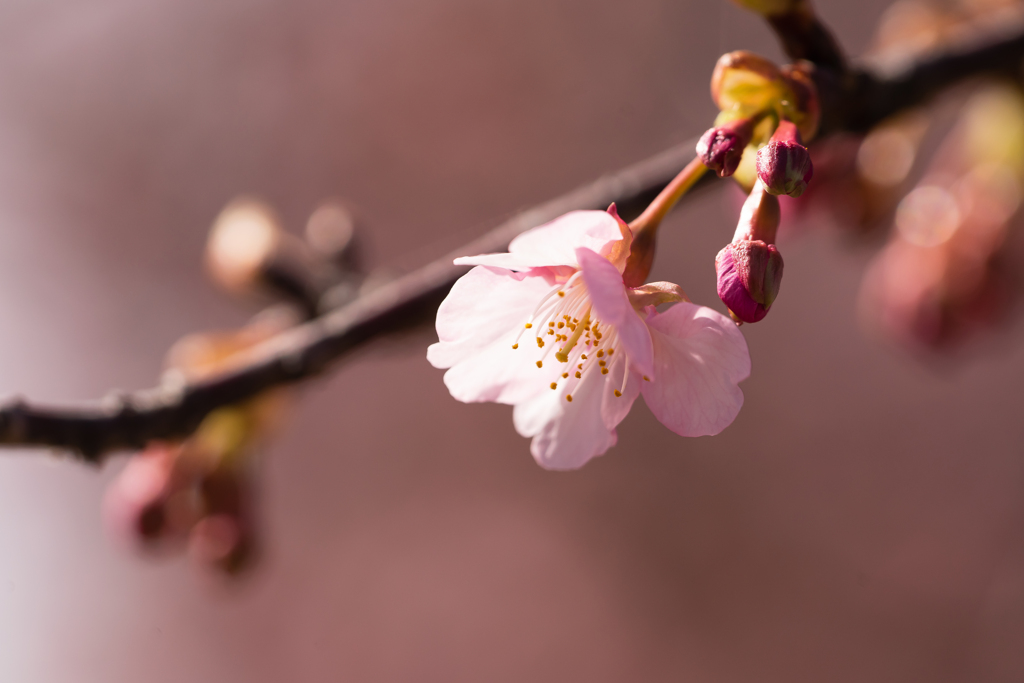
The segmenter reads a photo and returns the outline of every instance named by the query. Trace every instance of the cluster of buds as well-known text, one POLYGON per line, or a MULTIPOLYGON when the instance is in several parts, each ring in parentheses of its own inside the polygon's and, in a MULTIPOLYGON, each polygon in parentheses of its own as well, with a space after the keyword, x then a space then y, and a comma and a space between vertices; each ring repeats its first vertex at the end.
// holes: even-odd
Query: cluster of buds
MULTIPOLYGON (((733 241, 721 250, 716 261, 719 294, 736 321, 752 323, 764 318, 778 294, 782 272, 782 259, 775 244, 780 218, 778 195, 801 196, 814 173, 810 155, 803 143, 818 131, 820 110, 808 66, 803 64, 779 68, 769 61, 751 53, 740 51, 724 55, 716 65, 711 84, 712 97, 721 111, 715 125, 702 136, 697 146, 697 153, 702 163, 721 177, 732 176, 748 194, 733 241)), ((788 3, 761 3, 766 8, 788 3)))
POLYGON ((1011 289, 1006 266, 1011 254, 1007 248, 1009 233, 1019 221, 1024 188, 1024 95, 1015 84, 993 84, 981 88, 966 102, 959 120, 918 185, 902 199, 897 209, 892 237, 869 267, 862 291, 861 306, 864 316, 891 336, 913 347, 943 348, 992 323, 1006 310, 1011 289))
MULTIPOLYGON (((178 443, 154 442, 133 457, 108 490, 105 507, 108 525, 117 536, 146 550, 187 547, 190 555, 201 564, 235 574, 249 565, 256 549, 252 472, 254 455, 278 421, 288 402, 286 395, 275 390, 238 405, 218 409, 205 417, 194 434, 178 443)), ((166 382, 197 381, 218 372, 244 351, 294 323, 294 319, 279 309, 274 315, 263 315, 243 329, 228 333, 191 335, 178 342, 169 353, 166 382)))
POLYGON ((258 199, 243 197, 230 202, 215 220, 207 243, 206 256, 207 270, 214 281, 230 293, 246 295, 268 294, 299 306, 306 315, 313 315, 346 302, 355 294, 361 280, 360 257, 352 214, 344 204, 334 201, 325 202, 314 211, 307 223, 304 239, 283 230, 280 219, 272 208, 258 199))
MULTIPOLYGON (((106 517, 114 534, 144 549, 186 548, 197 562, 234 574, 251 564, 256 548, 253 475, 256 454, 275 427, 290 401, 286 392, 278 389, 207 414, 191 436, 176 442, 153 442, 131 459, 107 492, 106 517)), ((212 279, 231 294, 269 294, 280 301, 240 329, 226 332, 196 334, 181 339, 169 352, 164 382, 173 386, 201 381, 227 369, 253 347, 318 312, 349 302, 365 282, 360 274, 352 214, 339 202, 325 202, 310 215, 304 238, 285 232, 275 212, 259 199, 243 198, 230 202, 213 223, 207 244, 206 261, 212 279)))

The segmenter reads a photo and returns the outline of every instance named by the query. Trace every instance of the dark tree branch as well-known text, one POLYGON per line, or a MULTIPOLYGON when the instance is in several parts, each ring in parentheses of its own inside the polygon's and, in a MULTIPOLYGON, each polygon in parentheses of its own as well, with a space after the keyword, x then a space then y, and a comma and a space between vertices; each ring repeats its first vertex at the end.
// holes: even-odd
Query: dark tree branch
MULTIPOLYGON (((453 266, 451 254, 369 293, 347 305, 287 331, 239 357, 221 375, 199 382, 178 386, 163 386, 86 407, 60 408, 34 407, 18 400, 0 410, 0 444, 10 446, 43 446, 70 450, 86 461, 97 462, 108 452, 142 448, 148 441, 182 438, 192 433, 206 415, 219 407, 234 404, 272 388, 289 385, 322 373, 332 364, 371 339, 411 327, 431 317, 448 290, 467 269, 453 266)), ((891 114, 919 104, 938 91, 968 76, 1017 68, 1024 56, 1024 29, 1008 36, 927 58, 889 74, 860 74, 842 79, 823 101, 829 133, 839 130, 862 131, 891 114)), ((603 178, 546 203, 523 212, 458 251, 456 255, 502 251, 515 236, 575 208, 601 209, 615 201, 625 214, 635 214, 694 157, 694 142, 690 142, 603 178)))

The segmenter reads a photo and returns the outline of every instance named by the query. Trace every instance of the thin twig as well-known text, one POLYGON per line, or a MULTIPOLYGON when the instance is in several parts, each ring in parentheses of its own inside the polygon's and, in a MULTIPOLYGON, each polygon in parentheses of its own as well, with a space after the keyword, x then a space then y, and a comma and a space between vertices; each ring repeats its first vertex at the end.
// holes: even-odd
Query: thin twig
MULTIPOLYGON (((292 384, 318 374, 369 340, 410 327, 430 318, 451 286, 467 269, 452 265, 452 256, 448 256, 364 295, 344 307, 289 330, 237 358, 221 375, 189 385, 159 387, 86 407, 62 408, 33 407, 19 400, 0 409, 0 444, 10 446, 43 446, 70 450, 85 461, 96 462, 109 452, 142 448, 150 440, 181 438, 192 433, 204 417, 216 408, 237 403, 272 388, 292 384)), ((1009 65, 1019 65, 1024 54, 1024 29, 996 40, 979 42, 975 47, 932 56, 891 75, 870 75, 864 72, 823 103, 833 124, 828 130, 861 130, 900 110, 917 105, 936 92, 968 76, 1005 70, 1009 65), (828 112, 829 107, 847 108, 851 111, 828 112)), ((523 212, 458 251, 456 255, 502 251, 514 236, 576 208, 600 209, 615 201, 626 215, 635 214, 694 157, 694 141, 600 179, 549 202, 523 212)))

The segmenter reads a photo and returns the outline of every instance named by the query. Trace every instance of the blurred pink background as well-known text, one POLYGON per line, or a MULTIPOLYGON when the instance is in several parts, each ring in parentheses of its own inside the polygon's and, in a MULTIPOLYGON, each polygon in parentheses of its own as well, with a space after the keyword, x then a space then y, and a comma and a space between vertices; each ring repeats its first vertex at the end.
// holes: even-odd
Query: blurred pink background
MULTIPOLYGON (((102 491, 124 460, 96 470, 34 452, 0 454, 0 680, 37 682, 318 681, 635 681, 796 682, 1017 681, 1024 677, 1024 431, 1020 395, 1024 364, 1021 323, 950 363, 923 363, 862 333, 855 319, 855 295, 870 250, 826 229, 783 244, 787 281, 768 320, 744 328, 755 365, 740 418, 719 438, 680 439, 661 427, 640 402, 621 427, 619 446, 576 473, 541 471, 512 427, 508 406, 456 404, 423 356, 433 333, 372 347, 304 391, 295 417, 265 455, 262 483, 263 564, 236 586, 214 581, 183 559, 139 559, 108 538, 101 525, 102 491)), ((0 378, 3 391, 56 402, 153 385, 167 348, 185 332, 238 325, 258 309, 221 295, 202 274, 201 254, 209 222, 236 193, 258 193, 276 206, 295 231, 321 199, 343 196, 358 209, 375 262, 404 269, 446 252, 508 214, 689 138, 706 128, 714 113, 706 85, 718 54, 741 47, 781 57, 762 22, 723 1, 376 0, 150 0, 7 0, 0 8, 0 378)), ((696 301, 715 306, 713 257, 733 232, 736 199, 724 188, 702 194, 665 224, 654 278, 678 281, 696 301)), ((853 54, 864 49, 887 0, 817 0, 820 10, 853 54)))

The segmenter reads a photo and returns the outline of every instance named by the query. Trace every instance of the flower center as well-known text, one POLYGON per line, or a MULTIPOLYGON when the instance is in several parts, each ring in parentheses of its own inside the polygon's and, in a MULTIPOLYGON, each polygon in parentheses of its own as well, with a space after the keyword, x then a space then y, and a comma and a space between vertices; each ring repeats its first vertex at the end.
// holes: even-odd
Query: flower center
MULTIPOLYGON (((533 333, 538 347, 546 350, 535 366, 543 369, 543 363, 552 349, 559 349, 554 353, 556 361, 569 366, 560 375, 567 389, 566 400, 572 402, 572 392, 590 372, 598 372, 607 376, 616 349, 618 338, 617 330, 610 326, 603 326, 600 320, 594 318, 590 297, 581 275, 578 271, 562 285, 556 286, 539 304, 511 348, 518 349, 520 340, 529 330, 533 333)), ((615 390, 615 396, 621 396, 628 373, 628 367, 624 373, 622 390, 615 390)), ((559 387, 559 381, 550 382, 550 388, 556 391, 559 387)))

